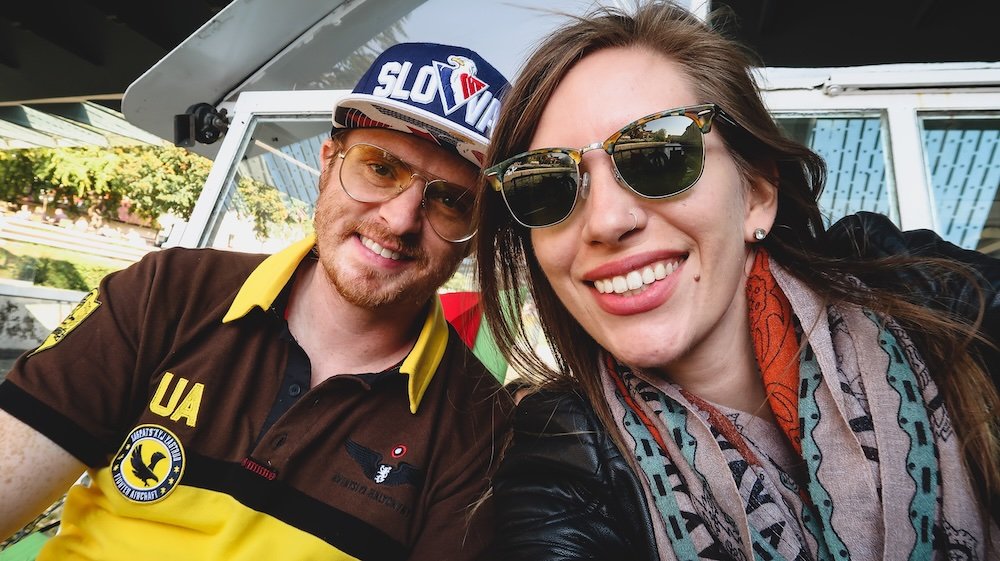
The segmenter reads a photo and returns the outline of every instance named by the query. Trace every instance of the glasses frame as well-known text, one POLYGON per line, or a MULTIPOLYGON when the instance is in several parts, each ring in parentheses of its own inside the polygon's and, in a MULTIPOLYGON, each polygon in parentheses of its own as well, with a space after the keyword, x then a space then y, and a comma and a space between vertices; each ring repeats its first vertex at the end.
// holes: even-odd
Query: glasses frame
POLYGON ((428 224, 437 236, 443 240, 452 243, 463 243, 474 237, 478 229, 475 225, 476 219, 475 205, 470 215, 471 234, 455 239, 449 239, 439 232, 429 214, 427 206, 427 190, 433 183, 441 183, 463 187, 475 198, 476 194, 474 190, 449 181, 431 176, 417 170, 415 166, 404 160, 391 151, 377 145, 365 142, 356 142, 339 151, 336 156, 342 161, 338 173, 338 179, 344 192, 354 201, 367 204, 376 203, 384 203, 397 197, 407 190, 412 183, 414 178, 420 178, 424 183, 420 204, 422 213, 428 224), (411 172, 409 180, 405 186, 399 186, 397 192, 388 194, 385 198, 372 200, 364 200, 351 193, 343 178, 344 163, 348 152, 358 146, 367 146, 381 151, 390 155, 404 165, 411 172))
POLYGON ((561 147, 543 148, 523 152, 506 159, 484 170, 485 177, 494 190, 500 193, 508 210, 517 223, 529 229, 544 228, 554 226, 566 220, 572 215, 580 196, 583 179, 580 169, 583 155, 599 148, 609 155, 617 182, 639 197, 652 200, 671 198, 684 193, 696 184, 705 170, 705 146, 703 141, 701 147, 701 157, 702 165, 698 175, 688 186, 675 192, 657 196, 650 196, 639 192, 623 178, 613 157, 616 143, 629 130, 655 120, 671 116, 685 116, 692 120, 703 136, 709 133, 714 120, 717 116, 737 128, 741 126, 718 105, 713 102, 669 109, 641 117, 625 125, 602 142, 595 142, 577 149, 561 147), (552 153, 568 155, 573 160, 575 169, 576 193, 572 205, 564 217, 549 224, 532 226, 524 223, 516 214, 508 200, 500 178, 511 165, 529 156, 552 153))

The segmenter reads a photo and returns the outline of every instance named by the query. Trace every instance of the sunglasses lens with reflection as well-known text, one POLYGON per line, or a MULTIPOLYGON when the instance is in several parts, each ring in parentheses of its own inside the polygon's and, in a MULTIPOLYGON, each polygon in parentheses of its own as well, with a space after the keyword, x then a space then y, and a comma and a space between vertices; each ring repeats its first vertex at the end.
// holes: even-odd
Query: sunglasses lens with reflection
MULTIPOLYGON (((624 183, 641 196, 654 199, 669 197, 689 189, 699 178, 704 167, 704 133, 693 118, 684 114, 663 116, 646 122, 639 121, 623 130, 610 148, 615 167, 624 183)), ((518 221, 528 227, 543 227, 555 224, 567 218, 575 206, 580 180, 578 163, 571 154, 579 155, 579 151, 559 148, 537 150, 523 155, 504 169, 500 177, 504 199, 511 212, 518 221)))
POLYGON ((555 151, 530 154, 507 167, 501 178, 503 196, 511 212, 520 222, 529 227, 540 227, 554 224, 563 220, 569 215, 575 204, 578 187, 578 169, 575 161, 568 153, 555 151))
POLYGON ((660 198, 675 195, 691 187, 700 176, 704 162, 703 134, 692 119, 682 115, 674 115, 660 118, 627 130, 615 144, 613 150, 613 158, 620 175, 629 186, 638 193, 648 198, 660 198))

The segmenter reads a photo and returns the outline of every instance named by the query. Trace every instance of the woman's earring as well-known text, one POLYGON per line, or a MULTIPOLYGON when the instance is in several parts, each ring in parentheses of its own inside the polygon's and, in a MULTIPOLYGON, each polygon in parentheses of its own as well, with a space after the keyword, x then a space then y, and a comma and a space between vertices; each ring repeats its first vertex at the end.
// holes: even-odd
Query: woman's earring
POLYGON ((753 232, 753 237, 758 241, 762 241, 766 237, 767 233, 765 229, 761 228, 756 228, 753 232))

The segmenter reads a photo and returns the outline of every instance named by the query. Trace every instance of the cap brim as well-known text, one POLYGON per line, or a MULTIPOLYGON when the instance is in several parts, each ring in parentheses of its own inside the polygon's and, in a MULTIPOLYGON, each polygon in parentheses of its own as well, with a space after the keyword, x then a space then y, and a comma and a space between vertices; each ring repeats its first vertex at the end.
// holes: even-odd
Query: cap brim
POLYGON ((338 128, 362 128, 369 127, 386 128, 416 135, 436 144, 452 148, 460 155, 478 166, 482 165, 489 140, 484 136, 471 134, 468 129, 459 127, 447 119, 428 111, 388 98, 364 94, 353 93, 345 96, 338 102, 333 115, 333 125, 338 128))

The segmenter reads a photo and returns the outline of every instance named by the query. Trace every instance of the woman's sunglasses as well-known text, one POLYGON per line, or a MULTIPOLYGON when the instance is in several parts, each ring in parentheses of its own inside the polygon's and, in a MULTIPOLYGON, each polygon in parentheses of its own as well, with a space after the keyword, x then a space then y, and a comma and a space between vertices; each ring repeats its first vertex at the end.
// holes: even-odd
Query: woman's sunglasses
POLYGON ((717 116, 736 126, 734 121, 717 104, 702 104, 668 110, 643 117, 627 125, 604 141, 577 149, 565 148, 543 148, 519 154, 486 169, 484 173, 495 190, 500 191, 507 207, 518 223, 529 228, 542 228, 560 223, 571 215, 582 187, 586 189, 579 167, 584 153, 601 148, 611 157, 618 181, 641 197, 652 199, 672 197, 685 191, 695 184, 703 173, 705 156, 704 135, 710 132, 713 119, 717 116))

